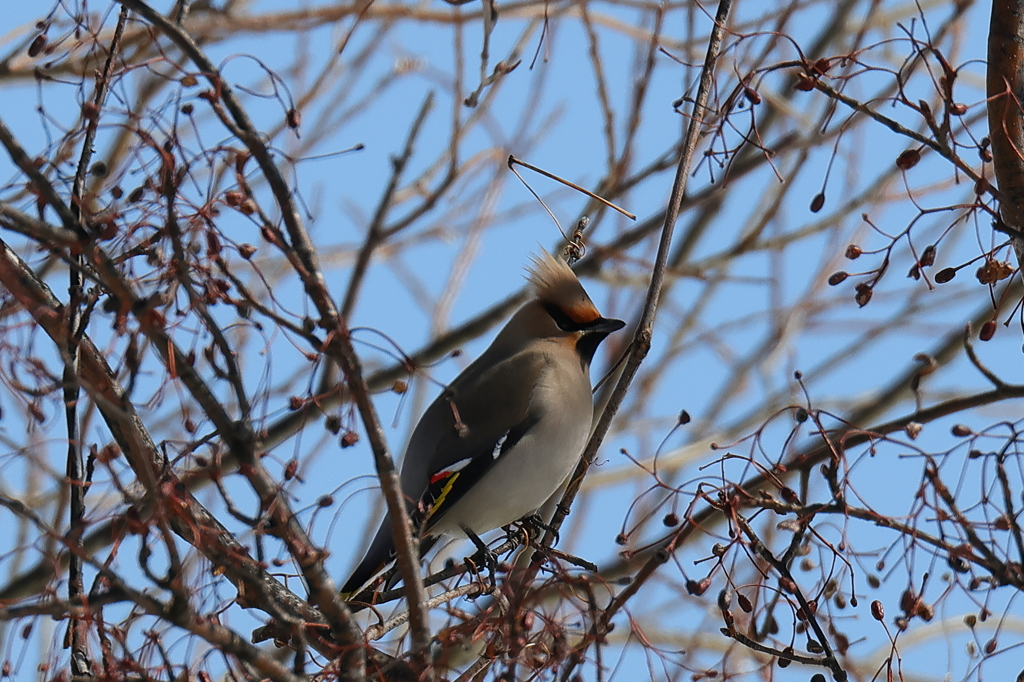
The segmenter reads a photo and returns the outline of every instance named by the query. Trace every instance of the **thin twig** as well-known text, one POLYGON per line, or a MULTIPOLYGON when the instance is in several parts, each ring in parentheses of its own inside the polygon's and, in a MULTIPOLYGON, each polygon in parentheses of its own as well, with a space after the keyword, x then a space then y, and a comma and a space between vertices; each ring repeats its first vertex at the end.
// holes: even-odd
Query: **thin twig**
MULTIPOLYGON (((296 271, 321 317, 320 324, 330 333, 325 351, 340 364, 361 417, 372 449, 391 518, 398 551, 398 562, 410 594, 411 625, 414 654, 422 667, 426 668, 426 650, 429 645, 429 635, 423 603, 425 596, 418 570, 418 555, 396 471, 364 380, 361 363, 352 346, 346 322, 339 316, 320 269, 312 241, 302 222, 291 190, 277 166, 269 149, 230 87, 213 64, 189 34, 141 0, 119 0, 140 14, 167 36, 198 66, 218 97, 208 100, 226 127, 243 142, 258 164, 277 202, 291 243, 278 245, 298 259, 296 271), (221 102, 230 116, 222 115, 221 102)), ((314 551, 295 515, 290 514, 280 491, 274 488, 277 504, 272 508, 275 518, 287 531, 280 534, 302 569, 310 591, 310 599, 323 610, 348 652, 342 670, 343 677, 357 680, 363 676, 364 663, 358 630, 324 567, 322 553, 314 551)), ((249 479, 264 500, 270 492, 271 479, 260 472, 249 479)), ((259 461, 249 457, 250 471, 263 468, 259 461)))
MULTIPOLYGON (((475 581, 447 591, 425 602, 424 606, 428 609, 432 609, 461 597, 488 594, 495 589, 492 585, 484 585, 479 582, 475 581)), ((409 611, 405 611, 382 623, 368 627, 364 634, 369 641, 376 641, 392 630, 408 622, 409 618, 409 611)))
POLYGON ((973 326, 969 322, 965 327, 963 345, 970 361, 975 368, 998 389, 1004 388, 1008 385, 986 366, 981 361, 978 357, 974 348, 973 341, 973 326))
POLYGON ((631 219, 636 221, 636 216, 628 211, 576 184, 515 157, 510 155, 508 159, 508 165, 511 170, 513 164, 518 164, 580 192, 593 199, 631 219))
MULTIPOLYGON (((358 628, 344 605, 323 565, 323 552, 315 548, 276 482, 256 455, 255 437, 248 419, 234 420, 181 349, 169 336, 161 316, 150 314, 150 309, 99 245, 91 242, 82 252, 107 289, 129 307, 140 323, 140 329, 152 343, 171 375, 179 378, 202 408, 238 461, 248 463, 243 472, 278 527, 286 530, 279 533, 302 570, 314 602, 332 624, 335 638, 346 647, 348 665, 343 669, 355 679, 362 674, 362 649, 358 644, 361 640, 358 628)), ((0 140, 14 161, 31 179, 35 188, 54 207, 67 229, 84 236, 84 232, 52 186, 33 164, 7 128, 0 121, 0 140)), ((109 425, 120 416, 115 410, 124 410, 123 392, 104 360, 96 371, 110 390, 110 396, 91 394, 94 400, 106 398, 112 406, 103 413, 109 425)), ((45 310, 56 310, 60 306, 40 281, 22 281, 22 285, 33 284, 36 297, 47 300, 45 310)), ((120 442, 124 450, 156 451, 140 422, 134 429, 135 434, 144 434, 146 444, 138 445, 134 442, 120 442)), ((161 458, 153 456, 135 467, 137 476, 148 467, 156 467, 161 458)), ((175 531, 192 542, 203 542, 188 527, 178 526, 175 531)), ((63 347, 72 339, 47 327, 47 332, 63 347)), ((31 273, 20 278, 37 279, 11 251, 9 258, 18 262, 20 268, 31 273)), ((284 613, 276 604, 266 606, 276 613, 284 613)), ((37 321, 46 329, 45 318, 37 316, 37 321)), ((150 487, 153 497, 161 497, 154 487, 150 487)))
MULTIPOLYGON (((604 438, 642 362, 650 348, 654 319, 660 297, 675 224, 682 204, 690 168, 707 108, 707 104, 713 84, 714 68, 717 60, 731 5, 731 0, 720 0, 701 75, 699 87, 683 142, 655 259, 645 304, 631 345, 631 349, 618 382, 612 392, 576 469, 550 523, 550 528, 542 540, 542 544, 550 545, 565 519, 604 438)), ((587 638, 588 642, 596 641, 609 625, 609 614, 607 610, 595 621, 587 638)), ((534 559, 527 572, 527 579, 531 581, 540 563, 534 559)))
MULTIPOLYGON (((622 374, 606 406, 550 524, 555 533, 560 528, 591 464, 629 387, 649 349, 653 332, 653 323, 659 300, 674 229, 683 199, 688 177, 712 86, 714 69, 732 0, 721 0, 709 43, 696 100, 684 140, 664 222, 645 303, 622 374)), ((549 530, 544 537, 543 544, 550 544, 555 534, 549 530)))
MULTIPOLYGON (((1008 385, 1003 388, 953 399, 867 429, 850 428, 842 432, 832 432, 833 441, 842 442, 846 449, 864 444, 881 435, 904 431, 910 422, 926 424, 946 416, 968 409, 996 403, 1005 400, 1015 400, 1024 397, 1024 385, 1008 385)), ((630 584, 617 593, 605 611, 604 621, 609 622, 670 557, 670 553, 700 529, 705 527, 721 514, 721 510, 714 507, 709 507, 692 516, 668 537, 657 543, 650 557, 633 576, 630 584)), ((782 464, 791 472, 808 470, 831 456, 832 448, 825 444, 797 453, 782 464)), ((738 487, 743 490, 756 490, 770 483, 764 474, 758 474, 740 483, 738 487)), ((890 523, 884 523, 875 515, 870 519, 881 525, 902 529, 890 523)), ((989 566, 993 565, 994 555, 986 556, 989 566)))
POLYGON ((816 612, 809 604, 798 584, 794 579, 786 563, 777 559, 760 539, 746 520, 741 514, 733 512, 733 518, 753 545, 752 550, 774 568, 782 579, 785 579, 792 588, 792 593, 796 598, 820 645, 824 650, 825 657, 818 664, 828 668, 837 682, 844 682, 848 679, 848 675, 839 662, 815 614, 816 612))
POLYGON ((425 121, 433 106, 434 92, 430 91, 424 100, 410 128, 401 154, 392 159, 392 171, 387 185, 369 225, 365 241, 357 256, 349 280, 340 312, 341 317, 347 320, 351 317, 364 277, 374 252, 385 237, 384 224, 390 211, 393 207, 395 194, 403 172, 412 156, 415 144, 425 121))
MULTIPOLYGON (((68 269, 69 280, 67 309, 68 343, 62 350, 66 354, 62 375, 65 424, 68 438, 66 461, 66 471, 69 487, 69 534, 76 550, 80 548, 85 515, 86 470, 78 426, 78 404, 80 395, 77 364, 77 337, 83 332, 86 324, 82 308, 84 255, 77 255, 76 266, 68 269)), ((85 205, 85 179, 89 171, 99 120, 110 83, 112 69, 128 17, 128 8, 121 8, 102 72, 98 76, 92 101, 94 116, 84 116, 86 123, 81 152, 73 182, 71 209, 81 226, 85 205)), ((73 617, 69 621, 65 645, 71 648, 71 675, 78 677, 92 677, 92 671, 89 657, 86 621, 73 617)), ((71 551, 68 570, 68 599, 73 601, 84 593, 83 567, 80 553, 71 551)))
MULTIPOLYGON (((107 565, 98 561, 93 555, 82 553, 82 559, 91 565, 107 583, 111 594, 119 594, 131 601, 144 612, 169 622, 204 639, 214 648, 237 657, 240 661, 250 664, 268 678, 282 682, 304 682, 299 677, 293 674, 272 656, 244 640, 235 632, 224 626, 215 618, 201 617, 190 608, 187 600, 176 598, 169 603, 162 602, 152 596, 148 592, 134 589, 107 565)), ((0 495, 0 505, 18 516, 29 520, 46 537, 56 541, 64 541, 64 536, 44 522, 34 510, 19 500, 0 495)))
MULTIPOLYGON (((144 506, 140 513, 150 514, 159 505, 161 518, 166 518, 176 533, 200 551, 239 588, 240 597, 264 610, 276 619, 291 626, 297 635, 301 624, 322 622, 322 616, 267 573, 266 569, 250 557, 247 550, 188 491, 172 472, 163 467, 163 459, 104 357, 84 332, 77 339, 78 361, 76 381, 88 394, 103 416, 107 425, 146 494, 148 509, 144 506)), ((68 343, 63 307, 47 287, 13 250, 0 239, 0 281, 60 349, 68 343)), ((331 652, 331 648, 315 642, 318 649, 331 652)))

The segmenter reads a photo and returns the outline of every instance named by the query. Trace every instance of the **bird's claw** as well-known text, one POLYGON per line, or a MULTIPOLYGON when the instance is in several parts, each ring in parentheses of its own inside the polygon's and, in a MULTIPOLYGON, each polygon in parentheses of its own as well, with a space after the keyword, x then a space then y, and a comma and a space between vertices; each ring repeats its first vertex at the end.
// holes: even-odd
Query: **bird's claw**
POLYGON ((481 568, 486 569, 488 573, 488 581, 493 589, 497 588, 496 578, 498 563, 496 556, 479 537, 471 530, 467 528, 462 528, 472 543, 476 546, 477 552, 470 557, 466 557, 466 562, 471 565, 471 570, 479 577, 481 568))
POLYGON ((533 514, 523 518, 520 522, 523 529, 527 535, 527 542, 531 543, 535 536, 540 536, 542 531, 551 533, 554 537, 553 544, 558 544, 560 538, 557 530, 545 522, 539 514, 533 514))

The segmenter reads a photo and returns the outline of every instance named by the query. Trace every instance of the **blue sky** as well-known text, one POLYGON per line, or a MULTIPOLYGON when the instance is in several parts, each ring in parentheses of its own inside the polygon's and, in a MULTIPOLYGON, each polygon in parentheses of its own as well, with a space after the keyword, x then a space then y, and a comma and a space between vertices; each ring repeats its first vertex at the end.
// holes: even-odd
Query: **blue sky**
MULTIPOLYGON (((875 250, 890 243, 860 216, 892 235, 904 229, 918 212, 908 194, 926 208, 971 200, 970 183, 949 184, 949 164, 932 154, 845 213, 837 209, 889 169, 908 141, 881 127, 856 120, 840 105, 820 135, 848 126, 849 130, 803 159, 789 152, 752 175, 735 180, 709 156, 692 173, 690 192, 721 185, 725 203, 672 282, 659 316, 646 372, 599 457, 598 474, 622 481, 590 492, 572 521, 565 547, 602 565, 616 561, 615 542, 631 501, 652 483, 619 449, 639 459, 652 458, 683 408, 695 422, 670 436, 661 454, 694 442, 697 459, 671 475, 675 484, 711 475, 694 467, 717 457, 705 444, 730 442, 753 433, 765 418, 745 419, 781 395, 800 405, 805 399, 791 377, 803 370, 813 405, 843 413, 883 390, 887 383, 983 306, 988 295, 966 267, 955 281, 932 290, 903 276, 913 262, 903 239, 892 252, 892 265, 865 309, 853 303, 855 276, 835 289, 823 284, 832 271, 878 267, 880 255, 848 261, 841 255, 850 242, 875 250), (787 244, 782 250, 755 250, 724 262, 714 259, 751 231, 777 196, 781 206, 760 234, 787 244), (820 214, 807 209, 824 184, 827 203, 820 214), (855 346, 866 330, 878 326, 880 340, 855 346), (735 392, 721 397, 735 376, 735 392)), ((532 5, 500 7, 489 64, 508 58, 519 41, 523 62, 494 88, 494 101, 461 142, 460 158, 471 166, 433 210, 400 237, 404 246, 395 260, 375 259, 350 326, 377 330, 408 352, 521 288, 529 255, 557 243, 558 232, 527 190, 503 166, 509 153, 593 189, 606 169, 605 132, 585 25, 560 4, 532 69, 541 29, 532 5)), ((455 114, 464 123, 476 114, 452 98, 457 35, 445 22, 400 22, 385 28, 375 20, 354 29, 325 95, 304 110, 300 137, 286 130, 272 140, 282 156, 303 157, 287 169, 310 213, 308 223, 330 285, 339 297, 348 280, 352 249, 358 247, 417 111, 430 91, 436 98, 404 177, 413 178, 442 158, 455 114), (364 150, 318 158, 303 158, 348 149, 360 143, 364 150), (363 63, 355 59, 367 45, 376 51, 363 63)), ((301 460, 301 478, 288 486, 316 538, 331 548, 330 567, 341 580, 378 515, 368 447, 342 448, 317 424, 273 450, 271 461, 301 460), (316 500, 329 493, 339 502, 327 512, 314 513, 316 500)), ((290 97, 298 97, 335 52, 351 21, 297 33, 260 28, 208 47, 229 82, 250 89, 241 95, 260 130, 279 130, 288 104, 274 98, 263 65, 277 72, 290 97)), ((709 19, 684 7, 668 15, 629 169, 643 168, 679 137, 684 120, 672 102, 693 92, 696 70, 679 62, 700 63, 709 19)), ((271 392, 256 414, 266 425, 287 412, 287 396, 312 391, 310 365, 293 338, 241 325, 238 338, 250 341, 244 361, 248 385, 271 392)), ((645 52, 630 30, 642 11, 622 5, 591 4, 618 144, 623 141, 638 56, 645 52)), ((911 6, 884 2, 863 43, 872 45, 849 70, 845 93, 865 99, 887 86, 912 47, 905 35, 924 31, 911 6)), ((78 115, 75 85, 4 84, 2 118, 33 153, 41 153, 78 115)), ((195 153, 200 145, 235 145, 196 95, 203 86, 169 85, 149 105, 148 132, 159 140, 177 125, 183 145, 195 153), (184 102, 195 105, 198 138, 179 112, 184 102)), ((893 515, 907 514, 922 467, 909 446, 891 444, 881 448, 885 461, 859 460, 855 486, 871 505, 893 515)), ((584 282, 603 312, 629 320, 638 313, 655 244, 650 237, 611 262, 599 278, 584 282)), ((970 116, 982 111, 984 7, 974 7, 966 28, 940 44, 963 69, 957 88, 970 116)), ((946 631, 904 651, 907 665, 938 678, 934 652, 947 648, 954 679, 972 679, 958 616, 972 606, 952 598, 945 602, 946 631)), ((829 106, 821 94, 780 92, 788 69, 766 73, 756 87, 785 120, 772 134, 809 133, 829 106)), ((696 601, 683 597, 678 617, 654 618, 679 604, 679 572, 670 572, 631 609, 638 622, 686 632, 693 621, 718 626, 696 601)), ((716 95, 723 101, 746 63, 772 43, 773 35, 752 33, 760 6, 740 4, 716 95)), ((404 398, 385 392, 375 398, 396 457, 436 384, 418 379, 404 398)), ((942 238, 934 271, 973 258, 990 245, 988 224, 968 221, 942 238)), ((987 382, 961 357, 924 382, 926 401, 971 392, 987 382)), ((979 351, 1007 381, 1022 381, 1020 325, 1012 325, 979 351)), ((216 226, 226 238, 258 245, 257 265, 268 273, 280 273, 280 262, 249 219, 223 210, 216 226)), ((655 175, 616 200, 644 220, 663 208, 672 179, 668 170, 655 175)), ((586 204, 586 198, 524 171, 524 175, 568 228, 586 204)), ((479 82, 480 22, 468 21, 461 34, 463 96, 479 82)), ((179 422, 175 386, 148 385, 141 392, 171 397, 148 412, 160 437, 171 439, 179 422)), ((811 5, 787 29, 806 50, 830 15, 831 6, 811 5)), ((281 276, 271 286, 281 311, 298 316, 310 313, 295 276, 281 276)), ((936 240, 958 216, 950 211, 925 215, 911 233, 918 248, 936 240)), ((783 414, 763 429, 764 459, 781 456, 793 422, 783 414)), ((430 367, 430 377, 444 383, 482 349, 493 332, 465 345, 463 356, 430 367)), ((609 213, 596 222, 588 241, 596 249, 633 225, 625 218, 609 213)), ((952 448, 949 419, 927 426, 913 446, 940 452, 952 448)), ((127 77, 110 95, 111 121, 133 103, 132 86, 151 72, 143 69, 127 77)), ((869 567, 895 537, 869 528, 855 537, 869 567)), ((60 416, 52 411, 34 441, 53 458, 60 452, 60 416)), ((956 417, 976 428, 1019 414, 1019 404, 956 417)), ((698 578, 713 540, 680 551, 679 565, 698 578)), ((908 101, 934 97, 934 79, 923 69, 907 86, 908 101)), ((39 10, 27 3, 12 6, 3 23, 10 29, 32 21, 39 10)), ((6 157, 0 159, 0 198, 15 195, 20 183, 6 157)), ((878 110, 918 129, 921 119, 904 107, 877 101, 878 110)), ((144 152, 121 182, 127 190, 153 171, 144 152)), ((646 667, 636 649, 630 649, 617 675, 623 680, 646 667)), ((727 128, 722 137, 707 136, 700 151, 738 144, 738 132, 727 128)), ((899 571, 878 593, 895 603, 904 586, 899 571)), ((390 365, 389 355, 361 345, 368 368, 390 365)), ((871 423, 907 413, 914 405, 906 395, 871 423)), ((780 39, 769 63, 797 57, 790 43, 780 39)), ((402 216, 422 188, 403 186, 405 200, 392 214, 402 216)), ((701 213, 694 210, 680 218, 676 245, 701 213)), ((91 333, 121 352, 105 321, 91 333)), ((946 8, 928 8, 929 30, 939 30, 946 8)), ((101 158, 117 128, 103 128, 96 147, 101 158)), ((634 537, 635 545, 664 531, 656 522, 634 537)), ((986 663, 990 676, 1014 658, 1012 652, 986 663)), ((13 442, 25 425, 9 415, 5 428, 13 442)), ((257 3, 246 9, 253 15, 290 4, 257 3)), ((426 13, 456 11, 436 3, 415 6, 426 13)), ((357 341, 380 344, 377 332, 360 331, 357 341)), ((866 598, 851 629, 865 628, 866 598)), ((97 425, 88 437, 102 443, 110 436, 97 425)), ((731 120, 740 130, 748 113, 737 109, 731 120)), ((231 598, 212 586, 205 598, 231 598)), ((205 493, 204 503, 220 507, 216 494, 205 493)), ((12 450, 5 463, 25 467, 12 450)), ((207 189, 196 181, 194 198, 207 189)), ((61 272, 50 283, 60 291, 61 272)))

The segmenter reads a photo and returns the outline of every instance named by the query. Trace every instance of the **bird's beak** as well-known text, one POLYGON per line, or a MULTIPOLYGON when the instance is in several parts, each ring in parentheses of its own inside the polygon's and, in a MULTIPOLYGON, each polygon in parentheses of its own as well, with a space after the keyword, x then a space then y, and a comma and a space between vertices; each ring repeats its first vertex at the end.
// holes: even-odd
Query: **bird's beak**
POLYGON ((625 326, 625 322, 621 320, 600 317, 587 324, 585 331, 587 333, 598 333, 607 335, 620 329, 625 326))

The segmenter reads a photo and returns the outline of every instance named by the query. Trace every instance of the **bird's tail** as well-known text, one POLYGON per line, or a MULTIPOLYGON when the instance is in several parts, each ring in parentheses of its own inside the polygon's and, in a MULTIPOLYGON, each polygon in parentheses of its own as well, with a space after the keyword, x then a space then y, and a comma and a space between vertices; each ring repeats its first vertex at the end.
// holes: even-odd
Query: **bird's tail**
MULTIPOLYGON (((355 596, 364 586, 368 582, 396 558, 395 546, 390 526, 390 517, 386 516, 364 557, 356 567, 351 576, 341 589, 341 595, 343 599, 348 600, 355 596)), ((418 560, 428 553, 440 538, 436 536, 427 536, 419 539, 418 546, 418 560)), ((402 577, 395 574, 385 587, 390 590, 402 577)))
POLYGON ((392 561, 395 555, 395 548, 390 526, 390 518, 388 514, 384 519, 366 553, 342 588, 341 593, 343 599, 350 599, 372 578, 383 569, 392 561))

